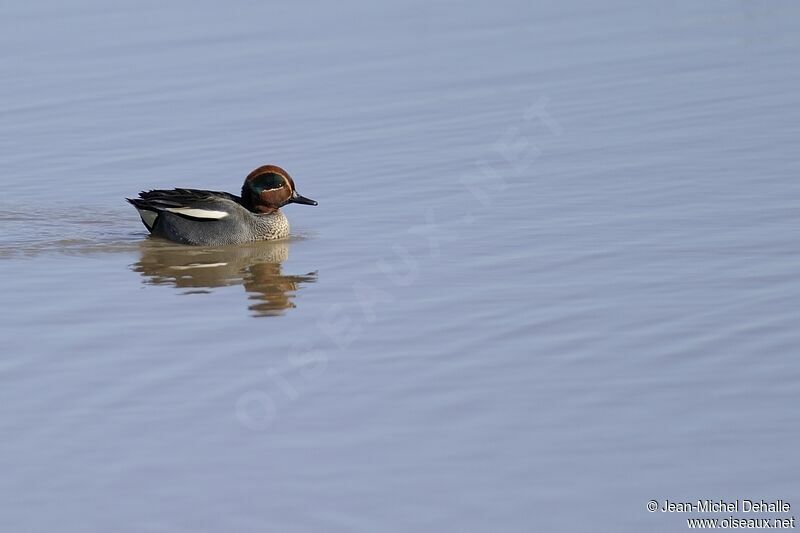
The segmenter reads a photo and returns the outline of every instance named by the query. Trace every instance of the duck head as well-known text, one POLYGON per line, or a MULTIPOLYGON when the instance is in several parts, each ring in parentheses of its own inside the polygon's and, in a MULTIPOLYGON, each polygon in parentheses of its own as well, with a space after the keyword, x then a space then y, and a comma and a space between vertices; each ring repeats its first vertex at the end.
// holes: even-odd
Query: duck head
POLYGON ((242 188, 242 204, 251 211, 259 213, 271 213, 290 203, 296 203, 310 205, 318 205, 317 201, 301 196, 296 192, 293 180, 286 171, 279 167, 272 165, 266 165, 253 170, 246 178, 242 188))

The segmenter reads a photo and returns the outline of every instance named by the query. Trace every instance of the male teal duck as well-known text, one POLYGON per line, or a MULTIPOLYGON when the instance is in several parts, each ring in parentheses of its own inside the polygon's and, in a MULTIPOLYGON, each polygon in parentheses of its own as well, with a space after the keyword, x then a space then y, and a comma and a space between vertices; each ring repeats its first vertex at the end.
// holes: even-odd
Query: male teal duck
POLYGON ((279 208, 291 203, 317 205, 317 201, 301 196, 296 192, 293 180, 285 170, 273 165, 265 165, 254 170, 245 178, 240 197, 224 192, 192 189, 154 190, 139 193, 139 198, 127 199, 138 211, 142 221, 152 235, 161 237, 183 244, 214 246, 286 238, 289 234, 289 222, 279 208))

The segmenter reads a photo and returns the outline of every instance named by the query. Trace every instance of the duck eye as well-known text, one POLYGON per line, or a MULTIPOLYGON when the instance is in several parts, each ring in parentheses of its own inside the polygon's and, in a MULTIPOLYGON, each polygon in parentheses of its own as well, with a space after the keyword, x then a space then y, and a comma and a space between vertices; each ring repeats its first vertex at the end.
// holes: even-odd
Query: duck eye
POLYGON ((257 178, 254 184, 256 188, 262 191, 267 190, 273 190, 283 188, 286 181, 282 176, 274 173, 267 173, 257 178))

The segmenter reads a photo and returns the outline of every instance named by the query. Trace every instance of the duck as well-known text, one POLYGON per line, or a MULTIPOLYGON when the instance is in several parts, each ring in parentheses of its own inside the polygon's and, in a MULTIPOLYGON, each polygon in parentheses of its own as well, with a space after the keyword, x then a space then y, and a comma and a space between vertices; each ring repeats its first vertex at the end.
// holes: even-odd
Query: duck
POLYGON ((239 196, 225 192, 195 189, 177 188, 170 190, 153 190, 140 192, 138 198, 126 198, 137 210, 144 225, 153 236, 164 238, 177 243, 202 246, 212 246, 236 244, 258 241, 283 239, 289 236, 289 223, 281 208, 291 203, 317 206, 318 202, 297 193, 293 179, 284 169, 274 165, 263 165, 252 171, 245 179, 239 196))

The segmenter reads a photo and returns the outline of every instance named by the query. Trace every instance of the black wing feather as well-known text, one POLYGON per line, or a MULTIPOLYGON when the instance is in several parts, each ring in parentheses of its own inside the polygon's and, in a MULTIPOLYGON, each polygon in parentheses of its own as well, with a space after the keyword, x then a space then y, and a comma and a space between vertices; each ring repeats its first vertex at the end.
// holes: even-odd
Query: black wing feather
POLYGON ((226 192, 205 190, 176 188, 172 190, 153 190, 139 192, 139 198, 133 199, 129 198, 125 199, 138 208, 152 210, 157 212, 169 208, 192 207, 203 209, 208 208, 220 200, 229 200, 241 205, 241 198, 226 192))

